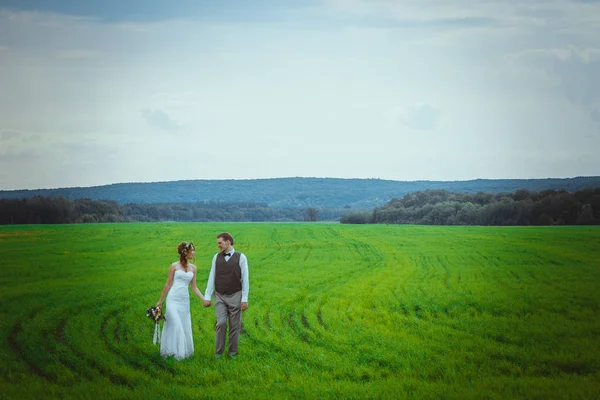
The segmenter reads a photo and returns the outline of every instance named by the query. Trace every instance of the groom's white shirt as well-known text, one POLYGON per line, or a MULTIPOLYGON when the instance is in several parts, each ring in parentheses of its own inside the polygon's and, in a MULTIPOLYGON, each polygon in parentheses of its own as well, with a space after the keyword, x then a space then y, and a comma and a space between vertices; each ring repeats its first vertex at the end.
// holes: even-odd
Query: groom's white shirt
MULTIPOLYGON (((247 257, 242 253, 240 253, 240 260, 239 262, 241 270, 242 290, 242 297, 241 302, 248 302, 249 287, 249 283, 248 264, 247 257)), ((210 272, 206 290, 204 296, 206 300, 212 300, 212 296, 215 290, 215 272, 216 260, 219 253, 218 253, 213 257, 212 262, 211 270, 210 272)), ((225 260, 228 261, 231 256, 225 256, 225 260)), ((232 255, 235 251, 235 250, 232 246, 231 251, 232 255)))

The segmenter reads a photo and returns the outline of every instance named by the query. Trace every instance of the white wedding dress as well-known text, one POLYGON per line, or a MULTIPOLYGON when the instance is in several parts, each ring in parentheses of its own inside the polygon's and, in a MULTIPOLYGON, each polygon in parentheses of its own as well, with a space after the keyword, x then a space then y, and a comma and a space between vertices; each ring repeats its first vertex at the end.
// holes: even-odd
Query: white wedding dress
POLYGON ((178 360, 190 357, 194 352, 192 333, 190 306, 190 300, 188 288, 193 276, 192 270, 187 272, 177 269, 174 273, 173 284, 168 293, 166 300, 165 320, 161 336, 160 345, 160 353, 162 357, 173 356, 178 360))

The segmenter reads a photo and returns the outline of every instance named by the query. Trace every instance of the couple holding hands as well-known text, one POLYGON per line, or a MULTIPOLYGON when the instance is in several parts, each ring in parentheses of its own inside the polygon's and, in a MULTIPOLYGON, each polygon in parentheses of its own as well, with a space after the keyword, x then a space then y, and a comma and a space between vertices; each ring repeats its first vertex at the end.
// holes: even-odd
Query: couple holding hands
POLYGON ((189 357, 194 353, 190 307, 190 301, 188 287, 204 302, 204 307, 210 307, 213 293, 215 298, 216 327, 216 346, 215 353, 217 358, 222 357, 224 353, 227 328, 227 320, 229 320, 228 355, 234 358, 238 352, 238 344, 241 327, 241 312, 248 308, 249 279, 247 258, 244 254, 234 251, 234 239, 229 233, 225 232, 217 235, 217 242, 220 252, 213 257, 211 269, 204 297, 196 285, 196 277, 197 267, 188 261, 194 258, 195 250, 193 243, 181 242, 178 247, 179 261, 170 265, 167 281, 156 306, 160 308, 166 295, 166 316, 160 340, 160 353, 163 357, 172 356, 179 360, 189 357))

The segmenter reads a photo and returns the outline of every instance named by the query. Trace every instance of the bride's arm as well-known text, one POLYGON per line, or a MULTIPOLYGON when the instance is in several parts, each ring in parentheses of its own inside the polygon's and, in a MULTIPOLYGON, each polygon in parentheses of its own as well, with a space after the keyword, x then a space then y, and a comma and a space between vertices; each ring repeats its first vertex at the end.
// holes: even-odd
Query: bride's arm
POLYGON ((194 265, 193 270, 193 277, 190 283, 192 290, 200 299, 204 301, 205 299, 204 297, 197 287, 196 280, 196 275, 197 269, 194 265))
POLYGON ((160 299, 157 303, 156 306, 158 306, 162 307, 163 300, 169 291, 173 283, 173 279, 175 270, 175 266, 176 265, 172 264, 169 270, 167 282, 166 282, 161 294, 160 299))

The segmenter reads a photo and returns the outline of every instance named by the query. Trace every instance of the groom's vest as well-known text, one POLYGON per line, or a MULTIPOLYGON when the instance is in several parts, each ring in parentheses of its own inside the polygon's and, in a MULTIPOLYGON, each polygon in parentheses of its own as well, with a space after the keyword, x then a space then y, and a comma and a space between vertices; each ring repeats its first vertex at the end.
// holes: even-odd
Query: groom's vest
POLYGON ((217 293, 229 295, 233 294, 242 290, 241 270, 240 263, 240 253, 235 252, 226 263, 225 257, 221 252, 217 256, 215 267, 215 288, 217 293))

